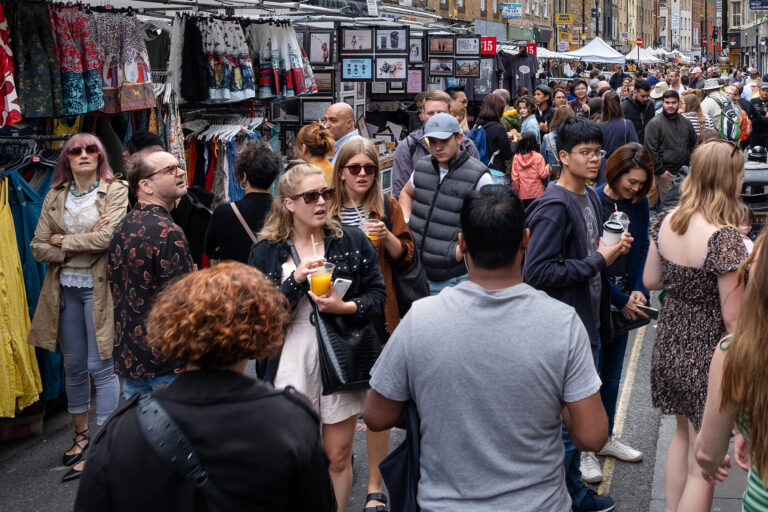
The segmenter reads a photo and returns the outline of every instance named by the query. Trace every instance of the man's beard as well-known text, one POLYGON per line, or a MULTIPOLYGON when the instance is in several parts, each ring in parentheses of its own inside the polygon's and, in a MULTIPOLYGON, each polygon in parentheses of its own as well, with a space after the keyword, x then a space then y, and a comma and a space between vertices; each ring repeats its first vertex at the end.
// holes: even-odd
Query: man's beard
POLYGON ((666 110, 663 109, 662 111, 663 115, 669 119, 674 119, 677 117, 678 113, 676 110, 673 114, 668 114, 666 110))

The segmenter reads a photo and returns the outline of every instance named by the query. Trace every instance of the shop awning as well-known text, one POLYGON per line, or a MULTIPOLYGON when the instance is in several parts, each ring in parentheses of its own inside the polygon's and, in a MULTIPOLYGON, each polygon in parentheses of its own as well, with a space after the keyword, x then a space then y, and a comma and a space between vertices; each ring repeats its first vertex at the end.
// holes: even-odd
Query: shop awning
POLYGON ((575 58, 586 62, 605 63, 617 63, 622 64, 626 62, 626 57, 611 47, 600 38, 598 37, 589 42, 586 46, 573 51, 563 53, 563 55, 575 58))

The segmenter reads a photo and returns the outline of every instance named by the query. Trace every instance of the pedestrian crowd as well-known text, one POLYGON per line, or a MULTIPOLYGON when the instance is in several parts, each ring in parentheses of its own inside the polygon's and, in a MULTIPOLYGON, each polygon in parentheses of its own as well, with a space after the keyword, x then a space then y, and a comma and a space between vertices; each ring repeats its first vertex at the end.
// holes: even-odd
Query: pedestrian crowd
MULTIPOLYGON (((367 425, 368 479, 365 512, 386 512, 413 495, 386 480, 385 466, 403 462, 390 448, 390 431, 417 410, 418 425, 407 434, 418 438, 416 501, 421 510, 612 511, 617 503, 589 486, 603 479, 598 455, 636 463, 644 454, 614 435, 623 365, 631 333, 658 316, 651 365, 651 394, 654 406, 676 417, 676 430, 664 463, 666 509, 670 511, 710 510, 716 483, 726 479, 731 463, 726 451, 735 431, 736 463, 750 472, 742 506, 747 511, 768 511, 768 240, 751 231, 751 214, 741 199, 746 155, 764 167, 768 129, 768 82, 751 70, 724 75, 716 68, 659 67, 630 76, 617 65, 612 76, 538 83, 533 92, 496 90, 485 98, 473 123, 462 88, 421 93, 414 128, 394 149, 390 194, 385 194, 378 148, 358 133, 352 108, 343 102, 329 106, 322 121, 306 125, 297 134, 294 152, 302 161, 281 173, 281 160, 265 143, 250 143, 239 153, 234 176, 247 192, 244 199, 215 208, 205 238, 205 252, 220 264, 197 271, 186 235, 170 215, 187 190, 186 169, 151 136, 130 145, 126 179, 112 174, 102 142, 91 134, 75 134, 65 144, 31 246, 37 259, 50 265, 30 334, 31 343, 64 355, 68 406, 74 425, 73 446, 63 454, 67 480, 81 479, 74 510, 348 510, 353 479, 353 441, 360 413, 367 425), (88 429, 92 377, 96 392, 95 434, 88 429), (651 291, 660 291, 658 309, 651 307, 651 291), (244 375, 252 359, 259 379, 244 375)), ((414 458, 399 469, 413 477, 414 458)))

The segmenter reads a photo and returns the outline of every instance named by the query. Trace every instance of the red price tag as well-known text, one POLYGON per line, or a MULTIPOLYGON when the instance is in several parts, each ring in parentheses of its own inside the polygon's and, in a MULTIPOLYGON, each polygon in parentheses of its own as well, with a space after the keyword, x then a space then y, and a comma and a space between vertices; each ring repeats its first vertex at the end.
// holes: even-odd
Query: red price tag
POLYGON ((39 163, 41 159, 40 156, 36 155, 32 156, 32 162, 35 163, 39 163))
POLYGON ((527 43, 526 45, 526 49, 527 53, 536 56, 537 54, 537 47, 535 43, 527 43))
POLYGON ((481 55, 495 55, 497 52, 497 41, 496 37, 481 37, 481 55))

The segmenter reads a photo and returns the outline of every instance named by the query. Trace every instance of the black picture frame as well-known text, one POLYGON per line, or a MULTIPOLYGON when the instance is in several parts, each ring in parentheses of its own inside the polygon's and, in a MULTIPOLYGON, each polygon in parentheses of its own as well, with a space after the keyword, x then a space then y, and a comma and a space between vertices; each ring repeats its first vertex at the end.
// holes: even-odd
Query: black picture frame
POLYGON ((429 36, 428 41, 429 56, 445 55, 450 56, 454 55, 455 43, 455 39, 453 35, 436 35, 432 36, 429 36))
POLYGON ((314 77, 318 88, 317 95, 328 96, 334 96, 335 89, 334 84, 335 73, 331 70, 329 71, 314 71, 314 77))
POLYGON ((429 71, 428 69, 429 76, 442 77, 454 77, 455 65, 453 57, 430 57, 429 62, 429 71))
POLYGON ((375 45, 377 54, 382 53, 400 53, 404 54, 408 52, 409 46, 409 31, 408 27, 400 27, 396 28, 380 28, 376 29, 375 45))
POLYGON ((334 30, 314 30, 306 35, 307 46, 306 51, 310 64, 322 66, 332 66, 336 61, 335 57, 334 30), (325 48, 322 47, 325 43, 325 48))
POLYGON ((481 53, 481 36, 456 36, 455 41, 454 48, 456 56, 475 56, 479 57, 481 53))
POLYGON ((301 123, 304 124, 323 119, 326 109, 335 102, 332 98, 322 99, 316 99, 302 99, 301 108, 301 123))
POLYGON ((356 117, 359 119, 362 117, 364 120, 366 111, 365 104, 357 104, 355 108, 356 117))
POLYGON ((480 78, 480 58, 454 58, 454 76, 457 78, 480 78))
POLYGON ((339 45, 341 54, 372 54, 374 49, 373 42, 373 37, 374 33, 373 28, 341 28, 339 31, 339 45))
POLYGON ((408 61, 406 55, 377 55, 375 62, 375 72, 374 81, 384 81, 388 82, 395 81, 407 81, 408 61))
POLYGON ((287 122, 300 122, 301 116, 300 102, 295 99, 288 99, 290 100, 278 101, 272 101, 270 107, 271 119, 276 121, 287 122))
POLYGON ((406 92, 409 94, 418 94, 424 90, 423 84, 424 72, 423 68, 413 68, 408 70, 409 78, 406 85, 406 92))
POLYGON ((373 68, 374 64, 374 60, 371 55, 359 56, 342 56, 341 61, 341 80, 344 82, 357 82, 361 81, 368 82, 373 81, 374 72, 373 68))
POLYGON ((409 49, 408 54, 410 63, 421 63, 425 62, 425 58, 424 37, 411 37, 409 43, 409 49))
POLYGON ((494 83, 493 83, 495 75, 494 70, 494 60, 491 58, 482 58, 480 64, 480 77, 474 81, 476 95, 486 95, 491 93, 494 89, 494 83))
POLYGON ((406 91, 406 83, 403 81, 389 81, 388 84, 388 92, 396 94, 404 94, 406 91))

